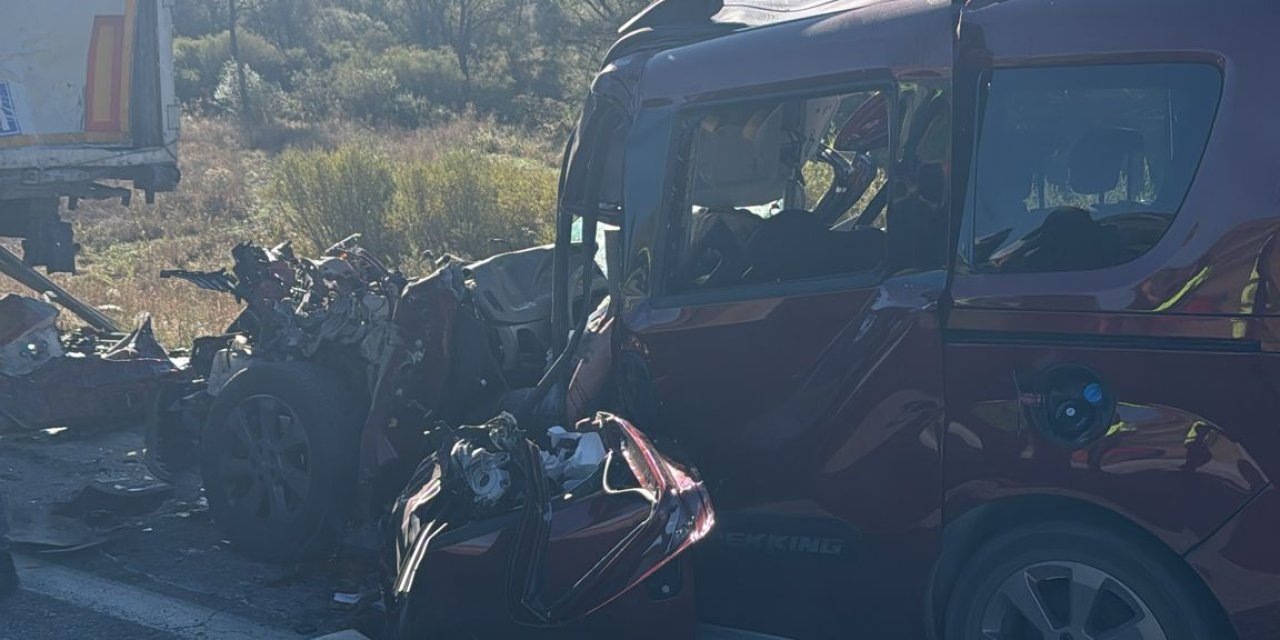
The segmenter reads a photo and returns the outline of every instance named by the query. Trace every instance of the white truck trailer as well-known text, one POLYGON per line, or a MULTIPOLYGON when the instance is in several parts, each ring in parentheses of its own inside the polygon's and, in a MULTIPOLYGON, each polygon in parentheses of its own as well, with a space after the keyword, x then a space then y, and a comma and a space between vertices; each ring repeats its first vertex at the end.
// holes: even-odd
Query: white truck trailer
POLYGON ((171 191, 178 186, 178 126, 180 113, 173 86, 173 0, 43 0, 36 2, 10 0, 0 3, 0 237, 22 239, 22 257, 0 245, 0 272, 54 299, 100 329, 116 330, 110 319, 66 293, 35 268, 55 273, 75 273, 77 244, 71 225, 61 217, 64 201, 70 211, 84 198, 120 198, 127 206, 137 188, 151 202, 158 191, 171 191))
POLYGON ((32 279, 35 266, 51 272, 75 272, 75 244, 71 227, 61 216, 62 202, 73 211, 80 199, 121 198, 127 205, 135 189, 151 200, 156 192, 174 190, 180 178, 177 161, 180 110, 173 87, 172 0, 44 0, 29 2, 0 2, 0 237, 22 238, 24 275, 11 274, 12 260, 0 260, 0 270, 24 281, 32 279))

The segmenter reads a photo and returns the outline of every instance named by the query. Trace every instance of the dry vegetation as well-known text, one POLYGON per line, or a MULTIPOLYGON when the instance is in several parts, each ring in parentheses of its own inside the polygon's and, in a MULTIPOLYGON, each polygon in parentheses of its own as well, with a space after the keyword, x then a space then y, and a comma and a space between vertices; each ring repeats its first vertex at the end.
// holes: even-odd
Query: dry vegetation
MULTIPOLYGON (((86 202, 71 215, 82 247, 79 275, 55 277, 64 287, 129 325, 141 311, 152 312, 160 338, 173 347, 187 345, 192 337, 221 331, 239 310, 230 297, 157 277, 162 268, 211 269, 228 265, 231 246, 248 239, 267 246, 290 238, 304 255, 356 231, 365 233, 366 244, 415 276, 425 272, 423 254, 449 252, 472 256, 549 241, 560 149, 597 62, 616 36, 615 29, 649 0, 235 0, 178 0, 173 3, 175 92, 189 115, 183 122, 180 165, 185 175, 176 193, 160 194, 157 203, 86 202), (238 46, 250 100, 243 100, 230 46, 231 6, 238 6, 238 46)), ((0 277, 0 292, 18 287, 0 277)))
MULTIPOLYGON (((231 119, 191 118, 184 120, 181 148, 182 182, 175 193, 159 194, 154 206, 137 199, 127 208, 114 201, 86 202, 65 216, 74 221, 82 248, 79 275, 54 277, 62 286, 128 325, 142 312, 152 312, 160 338, 171 346, 186 346, 193 337, 222 331, 240 309, 229 296, 199 290, 188 283, 158 279, 161 269, 212 269, 230 265, 229 249, 247 239, 269 246, 288 238, 306 252, 356 231, 366 232, 372 244, 414 276, 422 273, 421 251, 477 256, 494 251, 493 237, 524 247, 548 240, 556 181, 554 145, 485 120, 464 116, 438 128, 410 130, 371 129, 350 125, 307 126, 289 125, 243 133, 231 119)), ((22 291, 17 284, 0 277, 0 291, 22 291)))

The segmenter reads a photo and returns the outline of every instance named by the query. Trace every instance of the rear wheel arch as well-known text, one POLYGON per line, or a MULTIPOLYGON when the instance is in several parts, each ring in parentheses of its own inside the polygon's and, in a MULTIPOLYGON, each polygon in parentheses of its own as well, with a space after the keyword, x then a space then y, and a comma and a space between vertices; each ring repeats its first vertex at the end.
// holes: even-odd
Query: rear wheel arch
POLYGON ((1227 617, 1203 580, 1179 554, 1151 532, 1119 513, 1100 505, 1076 498, 1052 495, 1030 495, 1002 499, 974 507, 945 525, 943 531, 942 551, 932 573, 926 598, 926 611, 930 623, 928 629, 930 637, 936 639, 943 636, 942 626, 951 592, 970 558, 990 539, 1014 528, 1053 522, 1070 522, 1091 525, 1107 532, 1117 538, 1139 543, 1169 563, 1189 585, 1211 598, 1222 622, 1226 624, 1227 617))

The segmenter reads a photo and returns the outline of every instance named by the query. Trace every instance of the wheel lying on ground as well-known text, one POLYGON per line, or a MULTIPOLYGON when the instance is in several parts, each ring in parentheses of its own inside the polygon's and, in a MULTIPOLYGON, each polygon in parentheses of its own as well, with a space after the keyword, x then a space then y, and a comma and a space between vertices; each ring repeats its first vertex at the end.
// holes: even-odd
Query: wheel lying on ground
POLYGON ((990 540, 971 557, 953 590, 946 612, 944 639, 951 640, 1224 640, 1234 637, 1209 591, 1179 559, 1163 548, 1092 525, 1070 522, 1056 522, 1021 527, 990 540))
POLYGON ((210 409, 203 433, 201 471, 212 517, 237 551, 256 559, 287 562, 318 556, 333 549, 343 532, 355 492, 359 423, 354 397, 338 376, 306 363, 258 362, 236 375, 222 390, 210 409))

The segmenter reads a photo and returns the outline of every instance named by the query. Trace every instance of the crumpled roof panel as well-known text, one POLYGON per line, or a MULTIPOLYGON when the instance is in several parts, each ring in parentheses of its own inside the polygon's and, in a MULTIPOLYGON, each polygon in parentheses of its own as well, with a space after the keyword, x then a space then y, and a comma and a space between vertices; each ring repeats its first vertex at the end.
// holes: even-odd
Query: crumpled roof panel
POLYGON ((724 8, 713 17, 714 22, 742 24, 753 27, 779 22, 799 19, 881 3, 890 0, 724 0, 724 8))
POLYGON ((895 0, 655 0, 620 29, 623 34, 644 28, 656 28, 713 24, 735 25, 749 28, 811 17, 878 4, 895 0))

